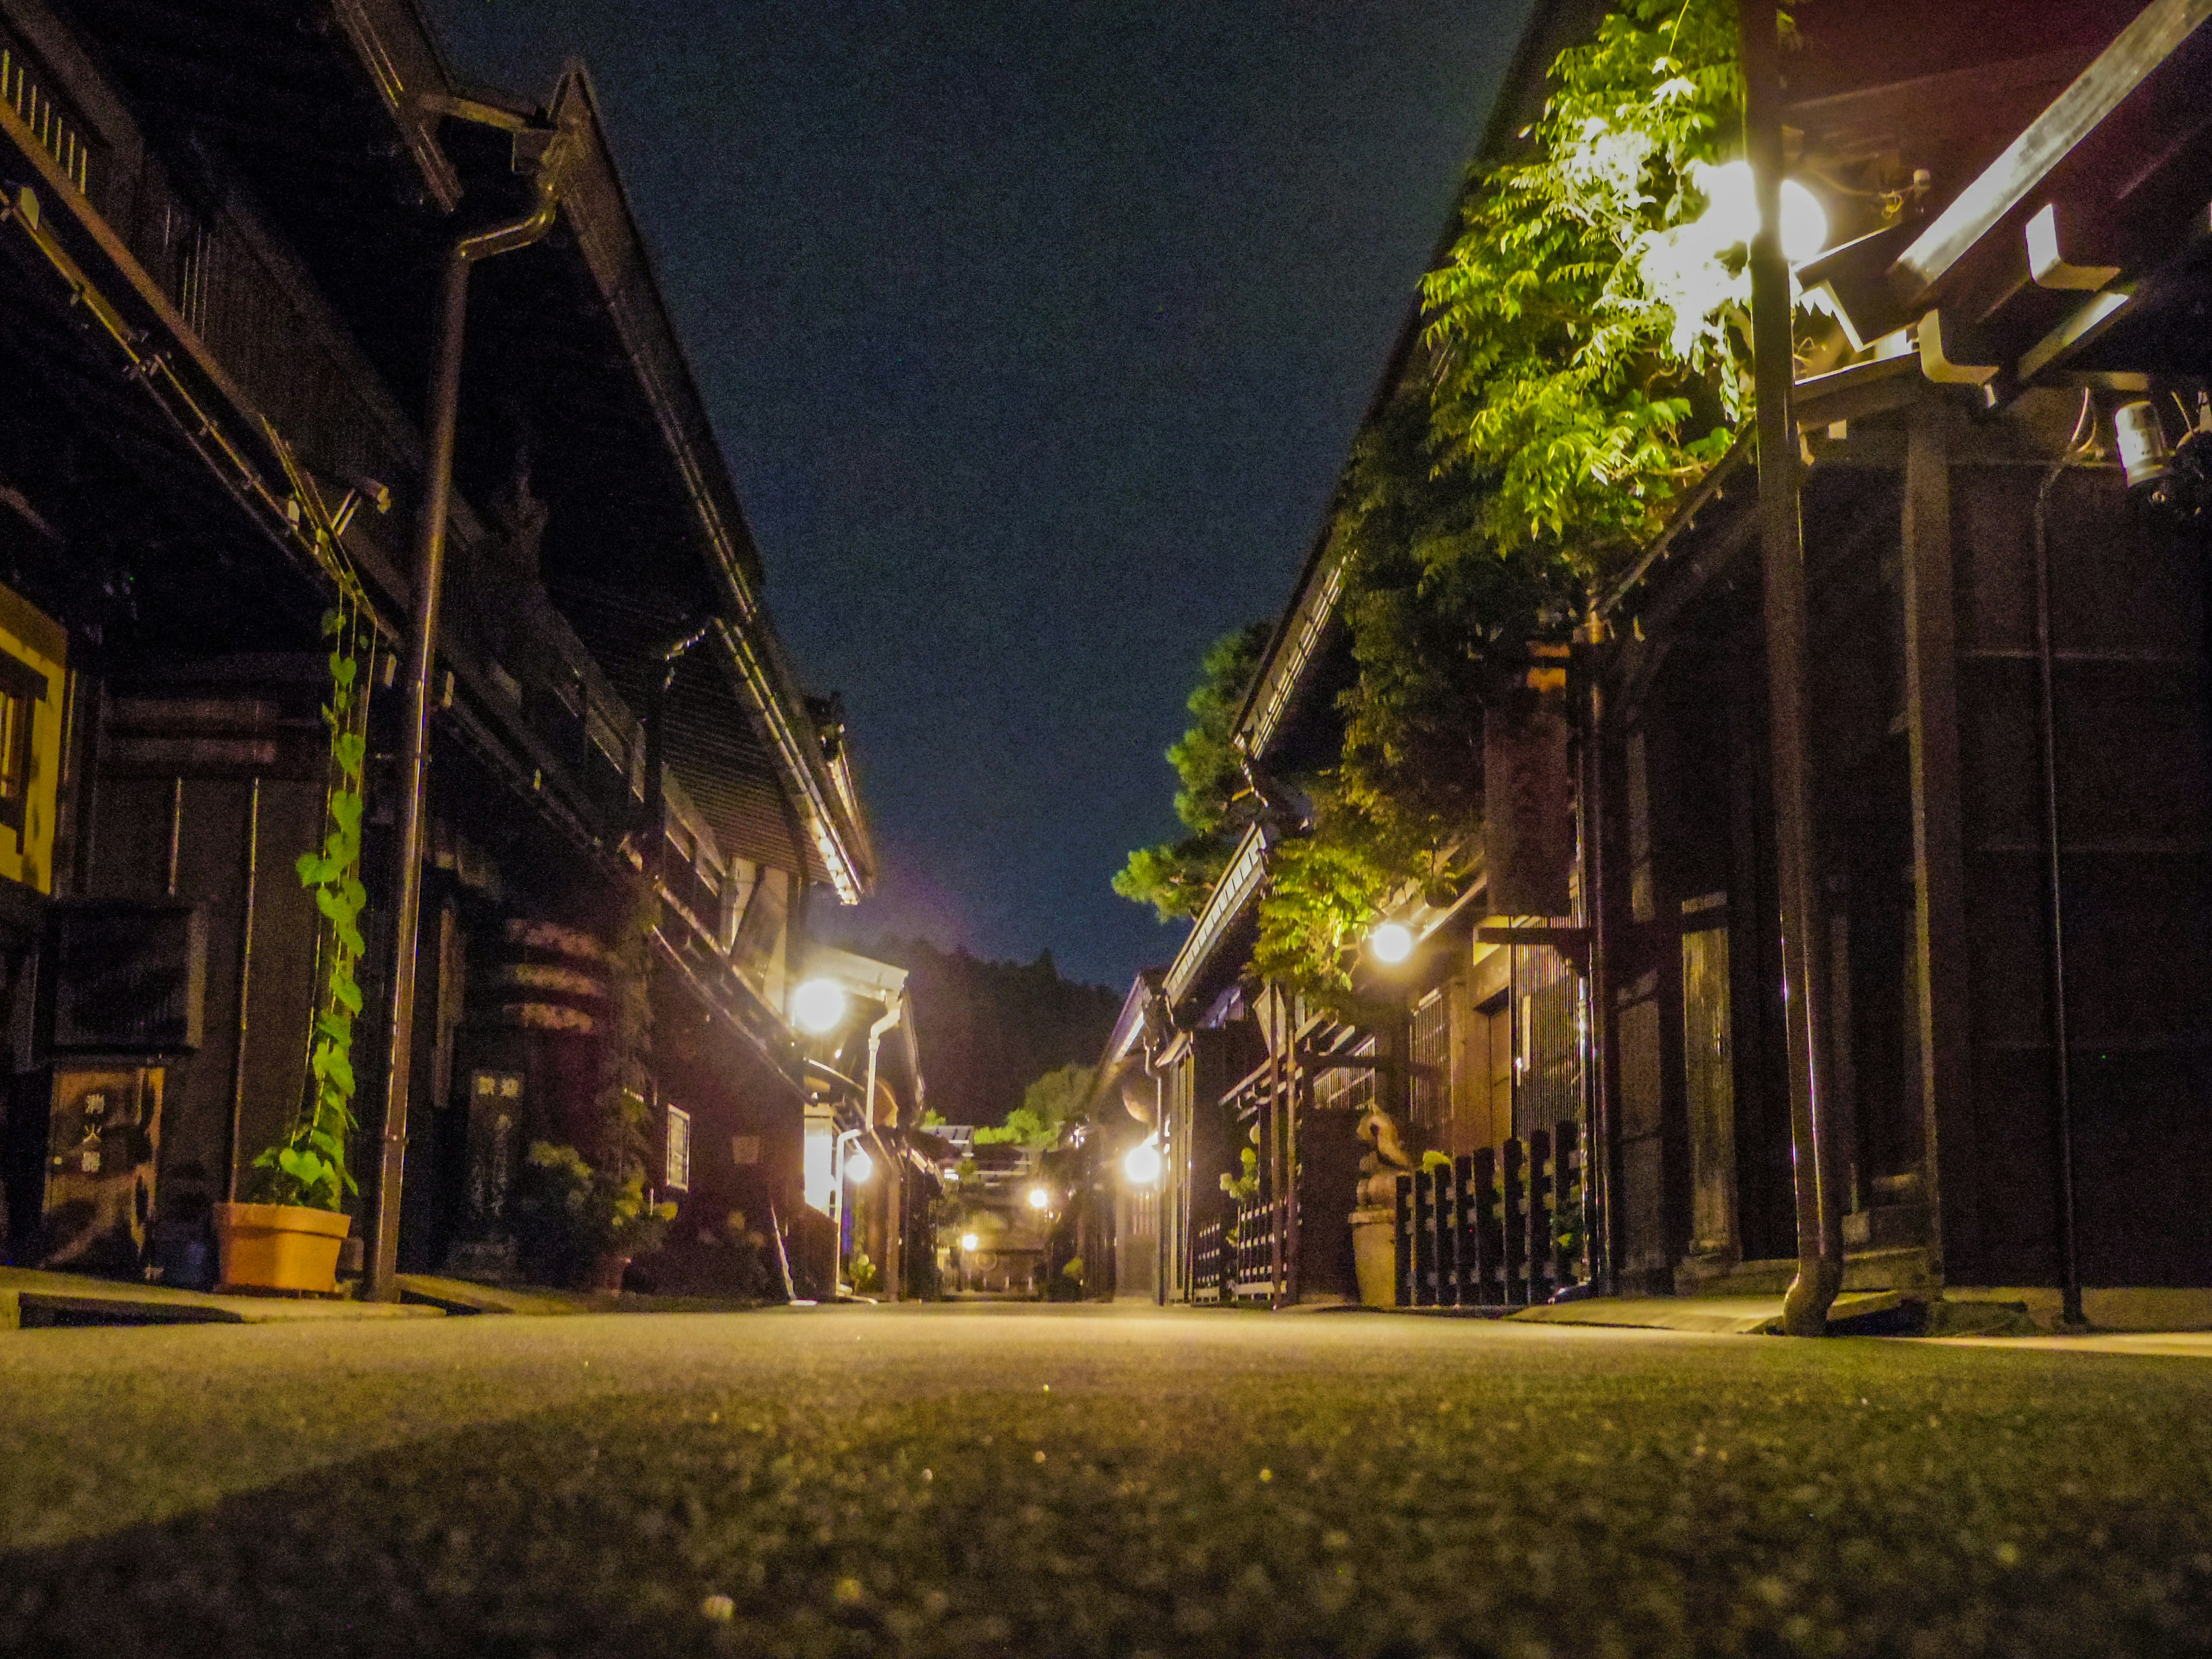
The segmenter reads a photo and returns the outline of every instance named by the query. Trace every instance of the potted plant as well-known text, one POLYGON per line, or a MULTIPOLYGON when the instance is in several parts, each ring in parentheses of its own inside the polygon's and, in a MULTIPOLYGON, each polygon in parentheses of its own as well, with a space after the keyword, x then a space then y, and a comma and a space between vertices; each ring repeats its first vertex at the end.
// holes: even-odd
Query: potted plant
POLYGON ((342 1206, 358 1188, 347 1159, 354 1116, 353 1026, 363 1003, 354 970, 366 947, 359 926, 367 896, 359 874, 369 675, 362 671, 362 657, 374 658, 374 635, 357 598, 325 615, 323 630, 330 641, 331 700, 321 713, 331 738, 324 842, 295 864, 301 884, 312 891, 323 920, 318 949, 318 994, 310 1041, 308 1086, 285 1134, 255 1159, 251 1201, 214 1206, 221 1281, 226 1286, 328 1294, 335 1291, 337 1259, 352 1223, 342 1206))
POLYGON ((641 1173, 634 1170, 617 1177, 595 1171, 573 1146, 540 1141, 530 1146, 516 1206, 518 1229, 526 1257, 538 1272, 588 1291, 618 1291, 632 1258, 657 1249, 678 1212, 674 1203, 647 1201, 641 1173))

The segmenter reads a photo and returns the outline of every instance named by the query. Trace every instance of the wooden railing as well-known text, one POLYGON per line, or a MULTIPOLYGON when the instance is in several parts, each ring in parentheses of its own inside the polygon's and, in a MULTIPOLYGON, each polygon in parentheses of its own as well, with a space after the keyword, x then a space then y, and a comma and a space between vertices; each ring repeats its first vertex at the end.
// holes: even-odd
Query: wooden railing
POLYGON ((1276 1235, 1285 1228, 1283 1202, 1262 1198, 1239 1201, 1231 1223, 1212 1222, 1198 1228, 1194 1238, 1191 1301, 1200 1303, 1225 1303, 1241 1299, 1265 1299, 1272 1294, 1274 1285, 1276 1235))
POLYGON ((1565 1121, 1553 1129, 1398 1176, 1396 1186, 1396 1299, 1400 1306, 1515 1306, 1542 1304, 1583 1277, 1584 1174, 1578 1127, 1565 1121))

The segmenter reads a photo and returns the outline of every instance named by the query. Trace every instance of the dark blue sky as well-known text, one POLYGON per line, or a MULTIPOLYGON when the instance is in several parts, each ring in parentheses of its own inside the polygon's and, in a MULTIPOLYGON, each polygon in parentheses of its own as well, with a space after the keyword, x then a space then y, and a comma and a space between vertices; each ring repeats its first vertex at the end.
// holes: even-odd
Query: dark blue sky
POLYGON ((549 92, 563 58, 580 53, 592 71, 635 202, 769 568, 770 605, 810 685, 843 692, 885 872, 880 896, 839 921, 847 932, 902 931, 1024 960, 1048 947, 1070 975, 1119 985, 1180 939, 1107 886, 1128 848, 1172 832, 1170 744, 1205 644, 1278 606, 1303 556, 1520 28, 1527 0, 433 0, 463 70, 518 91, 549 92))

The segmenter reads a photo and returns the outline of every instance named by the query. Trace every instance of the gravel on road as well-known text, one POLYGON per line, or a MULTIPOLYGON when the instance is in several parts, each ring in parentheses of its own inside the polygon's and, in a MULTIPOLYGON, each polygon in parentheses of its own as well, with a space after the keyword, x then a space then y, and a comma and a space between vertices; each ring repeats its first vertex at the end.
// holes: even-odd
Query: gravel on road
POLYGON ((1367 1316, 999 1306, 796 1310, 721 1316, 456 1318, 395 1325, 35 1331, 0 1338, 0 1653, 46 1656, 228 1655, 1259 1656, 1963 1656, 2212 1653, 2212 1364, 2185 1359, 1600 1330, 1367 1316))

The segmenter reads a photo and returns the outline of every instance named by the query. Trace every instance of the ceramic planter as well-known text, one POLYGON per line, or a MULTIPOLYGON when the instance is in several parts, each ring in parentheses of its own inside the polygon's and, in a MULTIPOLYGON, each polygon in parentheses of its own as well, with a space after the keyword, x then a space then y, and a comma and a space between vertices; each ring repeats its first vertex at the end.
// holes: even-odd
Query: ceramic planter
POLYGON ((324 1294, 334 1293, 340 1249, 351 1227, 351 1218, 342 1212, 290 1205, 218 1203, 214 1208, 221 1280, 223 1286, 324 1294))
POLYGON ((1396 1304, 1395 1209, 1370 1206, 1354 1210, 1351 1215, 1355 1268, 1361 1304, 1370 1307, 1389 1308, 1396 1304))

